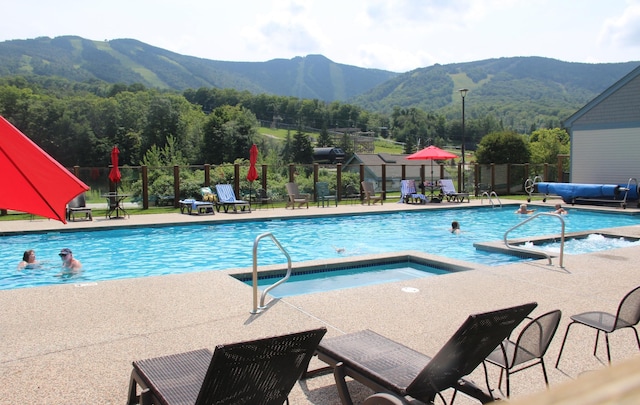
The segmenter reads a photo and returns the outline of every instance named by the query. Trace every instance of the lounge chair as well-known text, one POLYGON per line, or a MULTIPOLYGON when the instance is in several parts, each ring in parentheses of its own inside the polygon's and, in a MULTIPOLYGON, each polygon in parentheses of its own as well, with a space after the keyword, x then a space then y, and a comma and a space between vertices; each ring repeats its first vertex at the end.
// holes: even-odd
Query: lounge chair
POLYGON ((383 202, 383 196, 376 196, 374 186, 372 182, 362 181, 361 183, 364 193, 364 198, 362 202, 363 205, 366 201, 368 205, 374 204, 379 201, 382 206, 383 202))
POLYGON ((128 405, 143 404, 257 404, 280 405, 287 401, 289 393, 306 368, 318 344, 326 332, 326 327, 317 329, 263 339, 216 346, 213 355, 209 349, 204 349, 133 362, 133 369, 130 382, 128 405))
POLYGON ((500 373, 498 389, 502 388, 501 387, 503 372, 506 374, 506 396, 510 398, 510 375, 529 368, 538 364, 542 365, 541 366, 545 383, 548 387, 548 379, 544 360, 544 356, 557 330, 561 317, 561 310, 553 310, 537 317, 529 322, 521 331, 515 341, 506 339, 487 357, 486 362, 493 364, 500 367, 500 373))
POLYGON ((470 202, 469 193, 465 192, 457 192, 453 183, 452 179, 441 179, 440 182, 442 193, 448 202, 464 202, 465 197, 469 203, 470 202))
POLYGON ((427 202, 427 198, 424 194, 418 193, 415 184, 415 180, 411 179, 406 180, 401 180, 401 197, 400 202, 405 203, 415 203, 417 202, 423 204, 427 202))
POLYGON ((298 186, 296 183, 291 182, 286 184, 286 187, 288 196, 288 200, 286 204, 285 208, 292 207, 292 209, 296 209, 295 208, 296 203, 300 209, 305 203, 308 210, 309 206, 309 202, 310 198, 311 198, 309 194, 300 194, 298 186))
POLYGON ((639 351, 640 349, 640 340, 635 326, 640 322, 640 285, 625 295, 621 301, 615 314, 599 311, 594 311, 577 314, 571 316, 571 322, 568 324, 558 356, 555 367, 557 368, 568 336, 570 327, 577 323, 592 328, 596 330, 596 336, 593 354, 595 357, 597 350, 597 346, 600 332, 604 332, 608 362, 611 365, 611 360, 609 344, 609 335, 619 329, 629 328, 634 332, 639 351))
POLYGON ((316 182, 316 201, 318 207, 322 202, 322 207, 324 207, 326 202, 329 207, 329 201, 333 200, 337 207, 337 195, 334 193, 332 194, 329 189, 328 183, 324 182, 316 182))
POLYGON ((462 378, 471 373, 512 331, 537 305, 535 302, 523 305, 470 316, 435 356, 432 358, 369 330, 352 333, 322 340, 317 349, 318 358, 328 364, 333 370, 339 395, 343 404, 352 404, 345 377, 348 376, 382 394, 377 397, 379 401, 371 400, 372 404, 395 403, 390 401, 384 402, 384 396, 402 401, 406 395, 428 404, 442 391, 451 388, 464 393, 485 403, 493 401, 491 393, 462 378))
POLYGON ((251 212, 251 206, 249 201, 236 199, 234 191, 230 184, 218 184, 215 186, 217 195, 216 208, 219 212, 221 206, 226 214, 231 207, 236 214, 239 206, 242 212, 248 207, 248 212, 251 212))
POLYGON ((67 208, 67 221, 75 221, 76 214, 84 214, 84 219, 92 220, 92 209, 86 206, 85 194, 81 193, 68 203, 67 208))

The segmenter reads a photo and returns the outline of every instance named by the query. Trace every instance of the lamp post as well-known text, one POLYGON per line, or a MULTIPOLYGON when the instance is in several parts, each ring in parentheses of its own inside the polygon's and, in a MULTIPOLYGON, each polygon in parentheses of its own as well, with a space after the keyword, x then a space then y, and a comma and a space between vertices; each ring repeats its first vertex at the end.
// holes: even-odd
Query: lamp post
POLYGON ((459 89, 460 94, 462 99, 462 143, 461 147, 462 157, 462 186, 458 188, 460 188, 463 193, 465 190, 465 167, 466 169, 465 162, 465 98, 468 91, 467 87, 462 89, 459 89))

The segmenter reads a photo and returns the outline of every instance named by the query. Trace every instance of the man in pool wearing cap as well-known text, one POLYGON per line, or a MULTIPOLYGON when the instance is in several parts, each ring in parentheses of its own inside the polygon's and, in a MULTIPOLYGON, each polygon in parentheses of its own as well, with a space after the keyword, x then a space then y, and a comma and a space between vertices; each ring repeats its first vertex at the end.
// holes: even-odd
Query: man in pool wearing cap
POLYGON ((72 251, 68 248, 63 248, 59 254, 62 260, 62 266, 64 270, 72 274, 75 274, 79 272, 82 266, 80 262, 73 257, 72 251))

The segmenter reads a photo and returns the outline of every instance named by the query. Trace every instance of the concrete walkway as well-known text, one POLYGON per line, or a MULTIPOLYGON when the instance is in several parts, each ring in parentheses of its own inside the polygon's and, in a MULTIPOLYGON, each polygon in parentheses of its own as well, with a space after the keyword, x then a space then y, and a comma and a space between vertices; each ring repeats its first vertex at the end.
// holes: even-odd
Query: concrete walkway
MULTIPOLYGON (((601 344, 597 357, 592 356, 594 333, 586 328, 573 327, 559 370, 553 367, 570 315, 588 310, 605 310, 613 312, 626 292, 639 285, 640 248, 625 248, 596 253, 565 257, 565 268, 548 265, 546 260, 492 267, 473 265, 474 270, 435 277, 285 298, 272 302, 267 310, 257 316, 250 313, 252 301, 251 289, 222 271, 218 271, 4 291, 0 291, 0 334, 3 344, 0 354, 0 404, 34 403, 41 404, 124 404, 126 400, 132 361, 206 347, 213 350, 216 345, 323 326, 328 328, 328 337, 368 328, 429 355, 435 354, 468 315, 532 301, 538 302, 537 315, 559 307, 563 312, 561 325, 546 357, 551 386, 568 381, 587 371, 605 369, 606 354, 601 344), (402 287, 413 287, 417 292, 405 292, 402 287)), ((423 206, 388 203, 382 206, 342 205, 338 207, 288 210, 264 209, 250 213, 191 216, 178 214, 136 215, 124 220, 97 218, 91 222, 77 222, 66 225, 46 220, 0 222, 0 233, 174 223, 251 220, 281 216, 341 214, 369 211, 429 209, 461 205, 444 203, 423 206)), ((292 404, 339 404, 331 374, 298 382, 290 397, 292 404)), ((512 376, 512 399, 546 390, 540 369, 534 368, 512 376)), ((610 341, 614 364, 639 355, 635 340, 629 330, 612 334, 610 341)), ((640 225, 613 230, 629 236, 640 237, 640 225)), ((371 393, 352 381, 356 403, 371 393)), ((483 385, 484 375, 479 368, 470 378, 483 385)), ((497 388, 498 370, 491 368, 490 382, 497 388)), ((460 394, 455 404, 475 403, 460 394)), ((544 206, 549 209, 554 202, 549 200, 544 206)), ((315 359, 311 367, 322 365, 315 359)))

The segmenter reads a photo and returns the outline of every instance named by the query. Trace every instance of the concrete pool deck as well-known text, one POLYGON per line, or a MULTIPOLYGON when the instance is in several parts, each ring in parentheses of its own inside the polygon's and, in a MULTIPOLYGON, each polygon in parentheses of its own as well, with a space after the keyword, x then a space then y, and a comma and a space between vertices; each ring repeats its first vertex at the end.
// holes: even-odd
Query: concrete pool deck
MULTIPOLYGON (((201 348, 213 349, 217 345, 324 326, 331 337, 368 328, 428 355, 434 355, 469 314, 535 301, 539 304, 533 315, 556 309, 564 311, 560 326, 545 358, 551 387, 573 380, 585 372, 606 369, 606 355, 603 344, 599 345, 597 358, 592 355, 595 332, 583 327, 573 327, 558 370, 554 366, 570 315, 589 310, 615 311, 621 298, 639 284, 640 248, 625 248, 564 258, 564 268, 540 260, 495 267, 473 265, 473 270, 422 279, 284 298, 272 301, 264 312, 252 316, 252 289, 229 276, 227 271, 212 271, 177 275, 0 291, 0 335, 4 344, 0 354, 0 404, 32 403, 45 404, 95 403, 100 404, 124 404, 126 400, 132 361, 201 348), (413 287, 413 292, 404 292, 402 287, 413 287)), ((418 205, 387 203, 381 206, 345 205, 333 207, 286 210, 282 208, 258 210, 248 213, 191 216, 179 214, 135 215, 123 220, 96 218, 91 222, 80 221, 66 225, 47 220, 0 222, 0 233, 176 223, 229 220, 233 221, 304 215, 350 214, 368 212, 478 206, 480 200, 469 203, 418 205)), ((333 376, 324 375, 298 382, 290 395, 291 404, 339 404, 333 376)), ((512 375, 512 400, 546 390, 538 367, 512 375)), ((612 361, 614 365, 639 356, 632 332, 622 330, 610 336, 612 361)), ((350 383, 356 404, 371 392, 356 383, 350 383)), ((640 238, 639 225, 615 229, 616 233, 640 238)), ((490 382, 497 391, 498 369, 490 367, 490 382)), ((480 367, 470 377, 479 384, 484 385, 484 376, 480 367)), ((536 202, 529 204, 551 209, 555 201, 536 202)), ((477 403, 459 394, 456 404, 477 403)), ((311 368, 323 365, 314 358, 311 368)), ((204 252, 214 261, 216 252, 204 252)))

